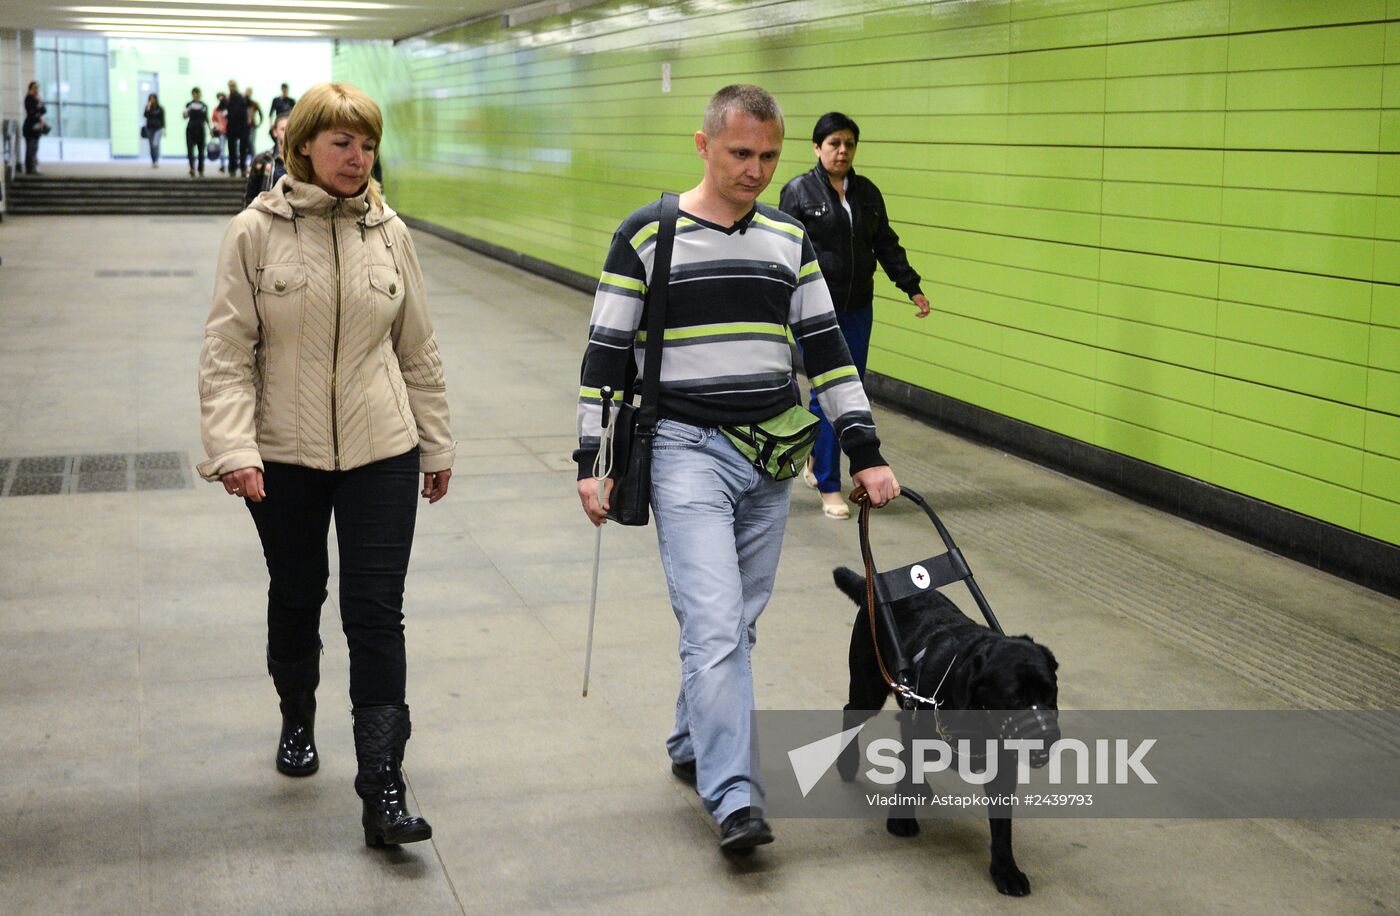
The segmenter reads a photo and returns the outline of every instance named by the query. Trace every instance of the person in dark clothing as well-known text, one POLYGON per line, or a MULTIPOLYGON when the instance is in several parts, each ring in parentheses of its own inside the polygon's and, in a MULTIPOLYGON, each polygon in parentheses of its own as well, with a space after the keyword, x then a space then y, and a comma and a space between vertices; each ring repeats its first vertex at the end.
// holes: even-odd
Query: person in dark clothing
POLYGON ((187 155, 189 162, 190 177, 195 177, 197 165, 199 175, 203 176, 204 170, 206 139, 206 129, 209 119, 209 108, 201 99, 201 90, 196 86, 191 92, 192 97, 185 107, 182 117, 187 119, 186 133, 187 155))
POLYGON ((280 94, 271 101, 269 106, 271 118, 273 123, 270 129, 270 136, 276 128, 277 120, 289 114, 297 101, 289 95, 289 86, 286 82, 280 85, 280 94))
POLYGON ((165 113, 163 108, 160 104, 156 93, 150 93, 144 112, 144 120, 143 135, 148 139, 151 159, 153 168, 157 168, 160 154, 160 144, 165 126, 165 113))
POLYGON ((247 176, 247 142, 249 130, 249 111, 246 97, 240 93, 235 79, 228 82, 229 91, 226 97, 219 105, 219 110, 224 112, 226 119, 226 141, 228 153, 228 173, 230 177, 239 174, 247 176))
MULTIPOLYGON (((920 276, 909 264, 907 256, 890 224, 882 194, 872 181, 856 174, 852 167, 860 131, 854 120, 839 112, 829 112, 817 120, 812 139, 818 162, 811 170, 789 181, 781 191, 780 210, 801 220, 816 252, 821 272, 830 291, 839 324, 860 378, 864 377, 873 322, 874 271, 877 261, 897 287, 914 301, 921 319, 930 313, 930 304, 920 289, 920 276)), ((841 495, 840 449, 835 433, 823 415, 814 390, 809 409, 824 419, 809 466, 803 475, 806 483, 820 491, 825 516, 836 519, 848 518, 850 512, 841 495)))
POLYGON ((21 129, 25 140, 25 174, 36 175, 39 140, 49 129, 45 118, 46 108, 39 95, 39 83, 33 80, 28 86, 24 102, 26 116, 21 129))
POLYGON ((245 207, 250 204, 259 194, 272 188, 286 171, 282 153, 282 147, 289 115, 285 114, 275 118, 271 134, 274 144, 273 148, 257 155, 252 161, 250 173, 245 191, 245 207))

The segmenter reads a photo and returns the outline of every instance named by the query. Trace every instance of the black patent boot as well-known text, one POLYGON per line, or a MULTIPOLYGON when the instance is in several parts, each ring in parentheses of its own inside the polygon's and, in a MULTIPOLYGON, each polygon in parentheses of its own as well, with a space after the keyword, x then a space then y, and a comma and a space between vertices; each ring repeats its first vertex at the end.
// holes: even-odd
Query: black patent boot
POLYGON ((358 707, 353 710, 353 727, 358 765, 355 787, 363 802, 362 822, 367 846, 397 845, 431 839, 432 827, 423 818, 410 815, 407 806, 406 789, 401 770, 404 748, 411 731, 408 706, 358 707))
POLYGON ((319 757, 314 741, 314 723, 316 708, 315 691, 319 683, 319 659, 321 650, 319 646, 314 652, 295 662, 279 662, 268 655, 268 668, 279 696, 282 716, 282 728, 276 756, 276 769, 285 775, 297 777, 309 776, 319 769, 319 757))

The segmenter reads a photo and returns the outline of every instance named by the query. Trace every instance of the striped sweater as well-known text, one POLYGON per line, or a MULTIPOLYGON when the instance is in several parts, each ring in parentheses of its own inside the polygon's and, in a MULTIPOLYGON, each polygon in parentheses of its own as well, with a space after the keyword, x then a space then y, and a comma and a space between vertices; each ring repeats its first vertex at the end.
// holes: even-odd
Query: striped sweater
MULTIPOLYGON (((851 462, 852 473, 884 463, 868 401, 838 325, 829 292, 801 223, 776 209, 759 203, 748 216, 726 229, 681 211, 673 250, 658 408, 660 416, 704 427, 767 420, 800 402, 793 374, 789 334, 802 346, 805 367, 822 406, 851 462)), ((582 369, 578 411, 579 479, 592 475, 601 429, 601 387, 610 386, 619 400, 627 378, 630 354, 636 359, 638 389, 645 363, 646 293, 650 284, 660 213, 659 200, 632 213, 615 233, 596 292, 582 369)))

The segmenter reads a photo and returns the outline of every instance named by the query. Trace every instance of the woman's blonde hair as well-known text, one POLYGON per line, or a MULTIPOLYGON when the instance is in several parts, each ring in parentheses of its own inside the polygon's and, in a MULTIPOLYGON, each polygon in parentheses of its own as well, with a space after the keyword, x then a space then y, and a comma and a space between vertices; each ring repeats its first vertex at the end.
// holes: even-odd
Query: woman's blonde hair
MULTIPOLYGON (((377 156, 383 128, 382 114, 377 104, 361 90, 348 83, 319 83, 306 91, 293 107, 287 124, 283 149, 283 157, 287 170, 295 180, 308 183, 315 182, 314 168, 309 158, 299 148, 327 130, 346 129, 369 136, 375 141, 377 156)), ((383 202, 379 185, 371 176, 368 180, 369 198, 376 203, 383 202)))

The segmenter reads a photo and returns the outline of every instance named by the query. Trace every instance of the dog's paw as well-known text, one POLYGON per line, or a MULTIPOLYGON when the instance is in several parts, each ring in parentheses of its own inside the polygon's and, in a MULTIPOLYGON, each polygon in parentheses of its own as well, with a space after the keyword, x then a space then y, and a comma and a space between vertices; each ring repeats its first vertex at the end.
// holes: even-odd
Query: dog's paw
POLYGON ((886 827, 888 832, 896 836, 908 838, 917 836, 921 830, 916 818, 898 818, 892 817, 887 819, 886 827))
POLYGON ((1030 891, 1030 883, 1027 876, 1013 862, 1008 865, 1000 865, 993 863, 989 871, 998 890, 1001 894, 1019 897, 1029 895, 1030 891))

